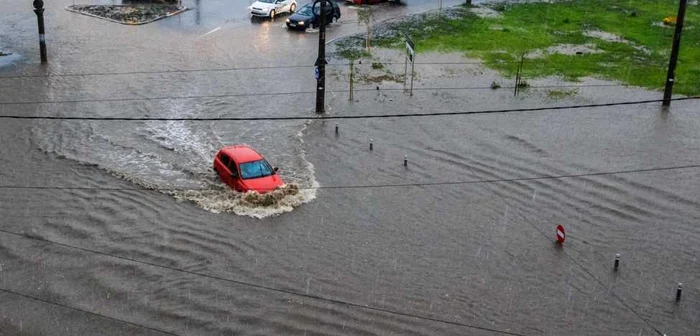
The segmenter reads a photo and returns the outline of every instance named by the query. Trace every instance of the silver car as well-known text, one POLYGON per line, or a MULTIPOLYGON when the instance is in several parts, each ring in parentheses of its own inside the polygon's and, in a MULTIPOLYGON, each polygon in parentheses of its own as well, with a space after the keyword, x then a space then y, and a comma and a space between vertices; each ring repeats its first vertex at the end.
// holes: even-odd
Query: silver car
POLYGON ((278 14, 286 12, 290 12, 293 13, 296 9, 297 5, 296 0, 258 0, 250 6, 250 11, 253 16, 268 17, 272 19, 278 14))

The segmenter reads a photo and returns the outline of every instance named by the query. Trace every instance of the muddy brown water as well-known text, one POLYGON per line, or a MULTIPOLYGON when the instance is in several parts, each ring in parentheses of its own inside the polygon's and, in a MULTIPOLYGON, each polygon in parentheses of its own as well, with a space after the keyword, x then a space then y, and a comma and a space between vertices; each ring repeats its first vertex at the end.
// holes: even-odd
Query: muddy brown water
MULTIPOLYGON (((664 114, 656 104, 615 107, 447 117, 299 122, 103 122, 2 120, 0 128, 0 296, 0 335, 179 334, 262 334, 489 335, 508 333, 527 335, 652 335, 658 331, 671 335, 698 335, 699 316, 700 169, 689 169, 529 181, 427 185, 420 184, 578 174, 698 164, 700 120, 696 101, 683 101, 664 114), (227 199, 210 167, 211 155, 222 145, 237 142, 251 143, 282 169, 283 177, 315 193, 302 205, 258 220, 247 213, 209 211, 196 202, 145 188, 205 188, 210 205, 227 199), (561 222, 569 235, 563 248, 554 244, 554 228, 561 222), (332 186, 412 184, 416 186, 339 189, 332 186), (674 302, 676 283, 684 283, 683 300, 674 302), (615 253, 623 255, 619 272, 611 271, 615 253), (7 186, 72 187, 77 189, 11 188, 7 186)), ((1 76, 166 70, 312 64, 317 35, 287 33, 278 21, 252 21, 242 13, 247 3, 184 2, 195 11, 135 29, 63 11, 71 2, 46 3, 50 64, 42 69, 33 58, 35 16, 24 6, 1 0, 0 44, 22 58, 0 69, 1 76)), ((313 115, 313 94, 42 104, 6 104, 13 102, 146 98, 174 96, 313 91, 312 67, 234 71, 8 78, 0 80, 0 115, 139 116, 180 117, 313 115)), ((433 90, 429 87, 487 86, 494 80, 508 81, 478 66, 420 65, 413 99, 395 90, 401 83, 379 83, 380 89, 356 92, 356 102, 348 103, 343 71, 329 82, 329 115, 347 115, 516 108, 661 98, 660 93, 632 88, 593 85, 610 83, 589 79, 573 96, 552 100, 544 89, 531 89, 514 98, 510 90, 433 90)), ((352 9, 344 8, 344 22, 329 30, 329 38, 362 30, 352 20, 352 9)), ((389 6, 379 7, 388 17, 429 4, 410 4, 394 13, 389 6)), ((391 72, 402 72, 401 56, 387 53, 381 56, 397 62, 391 72)), ((427 55, 434 62, 463 60, 457 56, 427 55)), ((550 78, 531 85, 565 84, 550 78)), ((358 89, 374 89, 378 84, 359 84, 358 89)))

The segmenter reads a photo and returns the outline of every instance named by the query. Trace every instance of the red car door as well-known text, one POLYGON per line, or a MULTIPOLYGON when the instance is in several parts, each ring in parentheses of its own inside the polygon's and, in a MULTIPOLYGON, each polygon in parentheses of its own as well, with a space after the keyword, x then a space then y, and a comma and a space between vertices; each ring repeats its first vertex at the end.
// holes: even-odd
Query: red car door
MULTIPOLYGON (((235 179, 231 175, 231 171, 229 166, 232 161, 227 155, 223 153, 219 153, 216 158, 214 162, 214 169, 217 173, 223 182, 230 186, 230 187, 235 188, 236 182, 235 184, 235 179)), ((235 162, 234 165, 235 168, 235 162)))
POLYGON ((237 163, 232 159, 230 159, 227 169, 229 173, 228 176, 229 180, 227 182, 228 185, 237 191, 247 191, 244 190, 242 181, 240 177, 240 174, 237 163))

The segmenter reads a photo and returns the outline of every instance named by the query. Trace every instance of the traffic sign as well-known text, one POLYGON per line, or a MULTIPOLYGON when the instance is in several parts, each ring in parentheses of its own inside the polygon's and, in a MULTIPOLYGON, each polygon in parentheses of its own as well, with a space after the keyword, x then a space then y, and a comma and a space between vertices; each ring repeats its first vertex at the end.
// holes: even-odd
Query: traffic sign
POLYGON ((556 231, 556 238, 558 242, 558 243, 563 244, 565 240, 566 236, 564 228, 562 225, 558 225, 556 231))
POLYGON ((318 80, 320 75, 318 66, 315 66, 314 71, 315 79, 318 80))

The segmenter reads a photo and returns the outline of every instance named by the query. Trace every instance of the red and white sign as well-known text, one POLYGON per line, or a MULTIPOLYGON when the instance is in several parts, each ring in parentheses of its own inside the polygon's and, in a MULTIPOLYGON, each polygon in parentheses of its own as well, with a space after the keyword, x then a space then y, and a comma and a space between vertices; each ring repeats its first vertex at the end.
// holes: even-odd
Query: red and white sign
POLYGON ((562 244, 563 243, 564 243, 566 236, 564 228, 562 225, 558 225, 556 231, 556 236, 558 243, 562 244))

